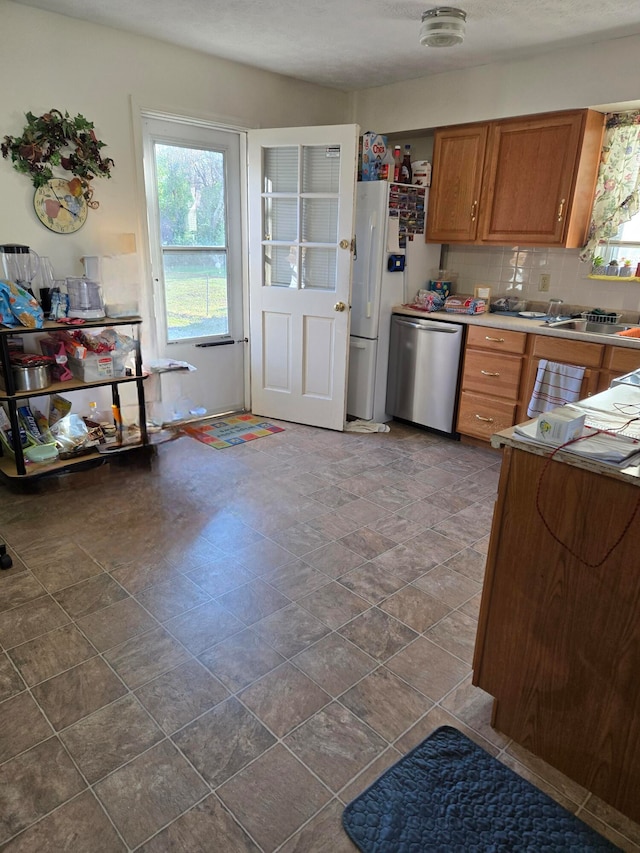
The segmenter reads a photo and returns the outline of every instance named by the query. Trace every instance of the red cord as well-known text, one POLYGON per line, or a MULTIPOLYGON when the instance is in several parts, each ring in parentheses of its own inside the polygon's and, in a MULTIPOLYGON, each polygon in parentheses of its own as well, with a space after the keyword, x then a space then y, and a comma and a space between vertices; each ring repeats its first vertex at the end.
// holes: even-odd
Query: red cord
POLYGON ((548 458, 539 476, 536 492, 536 509, 539 516, 548 532, 555 541, 581 563, 590 568, 599 568, 609 557, 622 541, 629 529, 640 509, 640 493, 637 499, 632 513, 619 536, 598 562, 589 562, 577 553, 558 537, 551 528, 543 513, 540 502, 543 480, 550 464, 553 460, 556 453, 570 445, 586 438, 590 438, 599 434, 614 435, 624 429, 630 424, 640 418, 634 417, 621 426, 617 431, 610 431, 597 429, 592 433, 575 438, 555 448, 548 458))

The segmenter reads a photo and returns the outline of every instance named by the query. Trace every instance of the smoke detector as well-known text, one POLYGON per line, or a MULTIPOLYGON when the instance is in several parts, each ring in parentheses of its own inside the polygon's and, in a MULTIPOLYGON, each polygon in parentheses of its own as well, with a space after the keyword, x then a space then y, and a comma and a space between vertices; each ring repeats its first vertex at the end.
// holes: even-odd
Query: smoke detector
POLYGON ((429 47, 450 47, 462 43, 464 38, 466 17, 466 12, 460 9, 452 7, 437 7, 426 11, 422 15, 422 22, 420 32, 420 44, 429 47))

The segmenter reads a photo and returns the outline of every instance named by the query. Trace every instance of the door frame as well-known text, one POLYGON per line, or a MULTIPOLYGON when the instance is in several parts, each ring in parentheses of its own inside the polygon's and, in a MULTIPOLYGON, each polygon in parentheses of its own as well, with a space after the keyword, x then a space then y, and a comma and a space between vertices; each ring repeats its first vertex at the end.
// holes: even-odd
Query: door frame
POLYGON ((141 244, 137 248, 139 259, 139 279, 141 283, 141 312, 144 322, 142 328, 144 339, 144 351, 148 358, 157 357, 159 352, 155 298, 155 289, 153 280, 144 170, 144 150, 143 121, 147 118, 170 121, 238 133, 240 150, 240 167, 239 171, 240 189, 240 210, 241 232, 240 236, 242 297, 242 335, 246 338, 242 394, 245 409, 249 412, 251 404, 250 387, 251 343, 249 335, 249 270, 248 247, 248 190, 247 133, 252 128, 237 118, 186 112, 172 108, 146 106, 130 95, 130 112, 136 165, 136 194, 137 228, 141 244))

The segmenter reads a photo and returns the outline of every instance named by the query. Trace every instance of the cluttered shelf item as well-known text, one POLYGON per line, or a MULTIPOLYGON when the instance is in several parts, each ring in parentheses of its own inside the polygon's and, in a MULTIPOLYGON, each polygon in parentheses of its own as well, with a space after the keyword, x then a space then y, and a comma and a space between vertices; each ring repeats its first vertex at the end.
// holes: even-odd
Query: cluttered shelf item
POLYGON ((139 336, 140 316, 116 319, 88 319, 72 332, 51 321, 45 321, 40 328, 0 327, 0 473, 7 478, 30 478, 66 470, 81 463, 99 462, 114 454, 148 446, 143 371, 139 336), (112 399, 111 411, 103 420, 116 426, 112 434, 99 423, 72 411, 72 404, 62 394, 109 385, 112 399), (133 382, 137 393, 137 426, 124 430, 119 386, 133 382), (29 349, 39 345, 43 355, 24 353, 26 339, 33 335, 29 349), (49 415, 45 416, 40 405, 30 401, 49 398, 49 415), (130 326, 131 336, 122 334, 122 326, 130 326), (30 359, 46 359, 42 364, 28 364, 30 359))

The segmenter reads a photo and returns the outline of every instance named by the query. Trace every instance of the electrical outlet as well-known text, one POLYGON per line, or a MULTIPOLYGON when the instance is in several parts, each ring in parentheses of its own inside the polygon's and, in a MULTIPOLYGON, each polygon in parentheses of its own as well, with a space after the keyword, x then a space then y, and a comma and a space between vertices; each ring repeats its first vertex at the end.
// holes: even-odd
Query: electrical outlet
POLYGON ((550 274, 540 274, 538 290, 541 292, 548 292, 550 288, 550 282, 551 278, 550 274))

